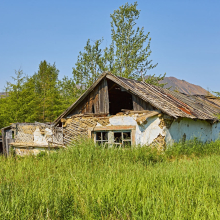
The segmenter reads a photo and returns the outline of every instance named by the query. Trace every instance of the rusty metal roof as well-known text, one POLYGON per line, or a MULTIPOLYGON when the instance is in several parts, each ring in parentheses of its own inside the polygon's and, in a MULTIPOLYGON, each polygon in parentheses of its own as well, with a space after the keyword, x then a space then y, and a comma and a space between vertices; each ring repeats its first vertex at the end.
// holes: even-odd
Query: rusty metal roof
POLYGON ((139 81, 116 76, 108 72, 107 73, 103 73, 100 77, 83 95, 64 112, 56 119, 54 123, 57 124, 62 117, 64 117, 84 99, 104 77, 108 78, 127 90, 130 93, 136 95, 153 106, 165 113, 175 118, 181 117, 195 119, 218 121, 216 114, 220 114, 220 101, 217 97, 208 98, 204 96, 198 95, 188 95, 176 92, 139 81))

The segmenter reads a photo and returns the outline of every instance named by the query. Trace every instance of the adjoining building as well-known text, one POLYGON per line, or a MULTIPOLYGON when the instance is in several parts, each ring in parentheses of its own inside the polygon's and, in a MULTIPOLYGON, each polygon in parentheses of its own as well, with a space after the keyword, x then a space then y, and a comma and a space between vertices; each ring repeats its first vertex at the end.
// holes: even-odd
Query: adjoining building
POLYGON ((37 122, 33 123, 14 123, 10 126, 2 129, 2 140, 3 154, 8 155, 13 151, 17 155, 22 156, 32 154, 36 155, 41 151, 57 149, 63 147, 63 133, 61 127, 54 127, 53 124, 45 123, 40 123, 37 122))
MULTIPOLYGON (((74 140, 84 136, 92 138, 95 143, 108 147, 114 146, 123 147, 129 145, 154 145, 159 146, 162 150, 165 147, 181 140, 189 140, 195 137, 204 142, 218 140, 220 133, 220 123, 217 117, 220 112, 220 100, 215 97, 207 97, 199 95, 188 95, 179 93, 138 81, 116 76, 108 72, 104 72, 97 80, 83 95, 56 119, 50 126, 46 132, 46 124, 44 130, 37 128, 37 124, 31 133, 34 145, 33 148, 37 148, 40 145, 48 148, 50 144, 55 147, 66 146, 74 140), (38 142, 35 134, 39 133, 39 129, 42 136, 44 133, 44 138, 42 143, 38 142), (59 133, 59 138, 56 137, 57 133, 59 133)), ((22 124, 15 124, 7 131, 14 130, 13 142, 9 145, 18 148, 21 144, 18 129, 22 124)), ((23 142, 21 146, 25 146, 23 142)))

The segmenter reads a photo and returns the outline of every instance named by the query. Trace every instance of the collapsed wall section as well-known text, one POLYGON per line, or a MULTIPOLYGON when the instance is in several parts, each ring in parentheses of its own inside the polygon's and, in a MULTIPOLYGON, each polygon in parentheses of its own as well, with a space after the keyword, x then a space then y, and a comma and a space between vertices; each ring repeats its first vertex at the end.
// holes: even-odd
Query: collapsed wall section
POLYGON ((97 131, 93 133, 99 132, 102 135, 107 135, 103 141, 107 141, 112 144, 114 142, 118 144, 121 142, 116 139, 121 139, 122 144, 130 138, 125 138, 125 135, 131 136, 130 142, 135 145, 143 145, 150 144, 156 139, 159 134, 162 134, 162 130, 159 125, 161 122, 157 115, 160 114, 156 111, 143 111, 138 113, 128 112, 121 112, 113 116, 103 117, 99 117, 80 115, 76 115, 66 119, 62 119, 64 136, 64 144, 66 145, 70 144, 73 140, 78 140, 83 137, 93 137, 95 142, 101 140, 95 140, 95 137, 91 135, 91 131, 97 131), (115 138, 115 140, 112 140, 112 134, 115 138))
POLYGON ((23 155, 35 154, 35 155, 41 151, 42 150, 49 150, 58 148, 63 146, 63 132, 61 127, 55 127, 52 125, 43 123, 39 123, 35 122, 37 123, 20 123, 12 124, 10 128, 11 138, 11 140, 9 144, 7 155, 10 153, 10 148, 11 150, 13 149, 16 155, 25 156, 23 155))
POLYGON ((72 141, 77 140, 84 137, 88 137, 88 129, 91 128, 96 127, 97 123, 98 124, 102 126, 105 126, 109 124, 109 117, 101 117, 83 116, 74 116, 68 119, 62 119, 63 125, 64 145, 67 145, 71 143, 72 141))

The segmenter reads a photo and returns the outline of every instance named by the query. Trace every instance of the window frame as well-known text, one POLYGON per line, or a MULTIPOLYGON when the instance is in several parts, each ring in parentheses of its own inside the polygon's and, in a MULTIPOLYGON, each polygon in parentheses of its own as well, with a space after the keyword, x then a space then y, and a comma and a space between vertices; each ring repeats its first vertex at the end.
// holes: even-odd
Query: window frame
POLYGON ((136 137, 136 126, 126 126, 121 125, 117 126, 98 126, 94 128, 89 128, 88 130, 88 134, 90 138, 93 138, 95 143, 97 142, 95 133, 96 134, 99 132, 108 132, 108 141, 105 141, 104 147, 107 142, 108 146, 113 146, 114 144, 117 145, 122 145, 119 147, 122 147, 124 142, 129 141, 131 142, 131 146, 136 144, 135 135, 136 137), (116 142, 115 141, 114 137, 114 133, 120 133, 121 131, 122 137, 122 142, 121 144, 116 142), (130 132, 130 139, 126 139, 124 140, 123 134, 127 132, 130 132))
POLYGON ((94 137, 95 143, 102 143, 99 145, 103 146, 103 142, 105 147, 105 143, 108 143, 108 139, 106 140, 104 139, 103 134, 103 133, 107 133, 108 136, 108 132, 104 131, 97 131, 93 133, 95 134, 94 137), (101 139, 99 140, 97 140, 97 137, 98 133, 101 133, 101 139))

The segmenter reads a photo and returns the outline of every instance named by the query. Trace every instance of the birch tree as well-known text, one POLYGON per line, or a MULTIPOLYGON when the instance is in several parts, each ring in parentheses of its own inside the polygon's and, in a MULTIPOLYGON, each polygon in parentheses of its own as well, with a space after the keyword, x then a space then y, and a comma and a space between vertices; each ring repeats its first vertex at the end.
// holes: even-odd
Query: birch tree
POLYGON ((108 47, 102 48, 101 44, 103 40, 96 40, 93 45, 89 39, 87 44, 84 48, 84 52, 80 52, 77 61, 73 70, 73 74, 76 84, 83 84, 85 88, 91 85, 100 75, 104 71, 109 71, 118 76, 139 80, 144 80, 148 70, 155 68, 158 64, 152 64, 152 60, 149 59, 151 52, 150 46, 151 38, 149 38, 149 32, 145 34, 144 29, 137 26, 137 21, 141 12, 137 8, 138 5, 136 1, 134 4, 126 4, 121 6, 110 15, 111 19, 111 36, 112 42, 108 47))

